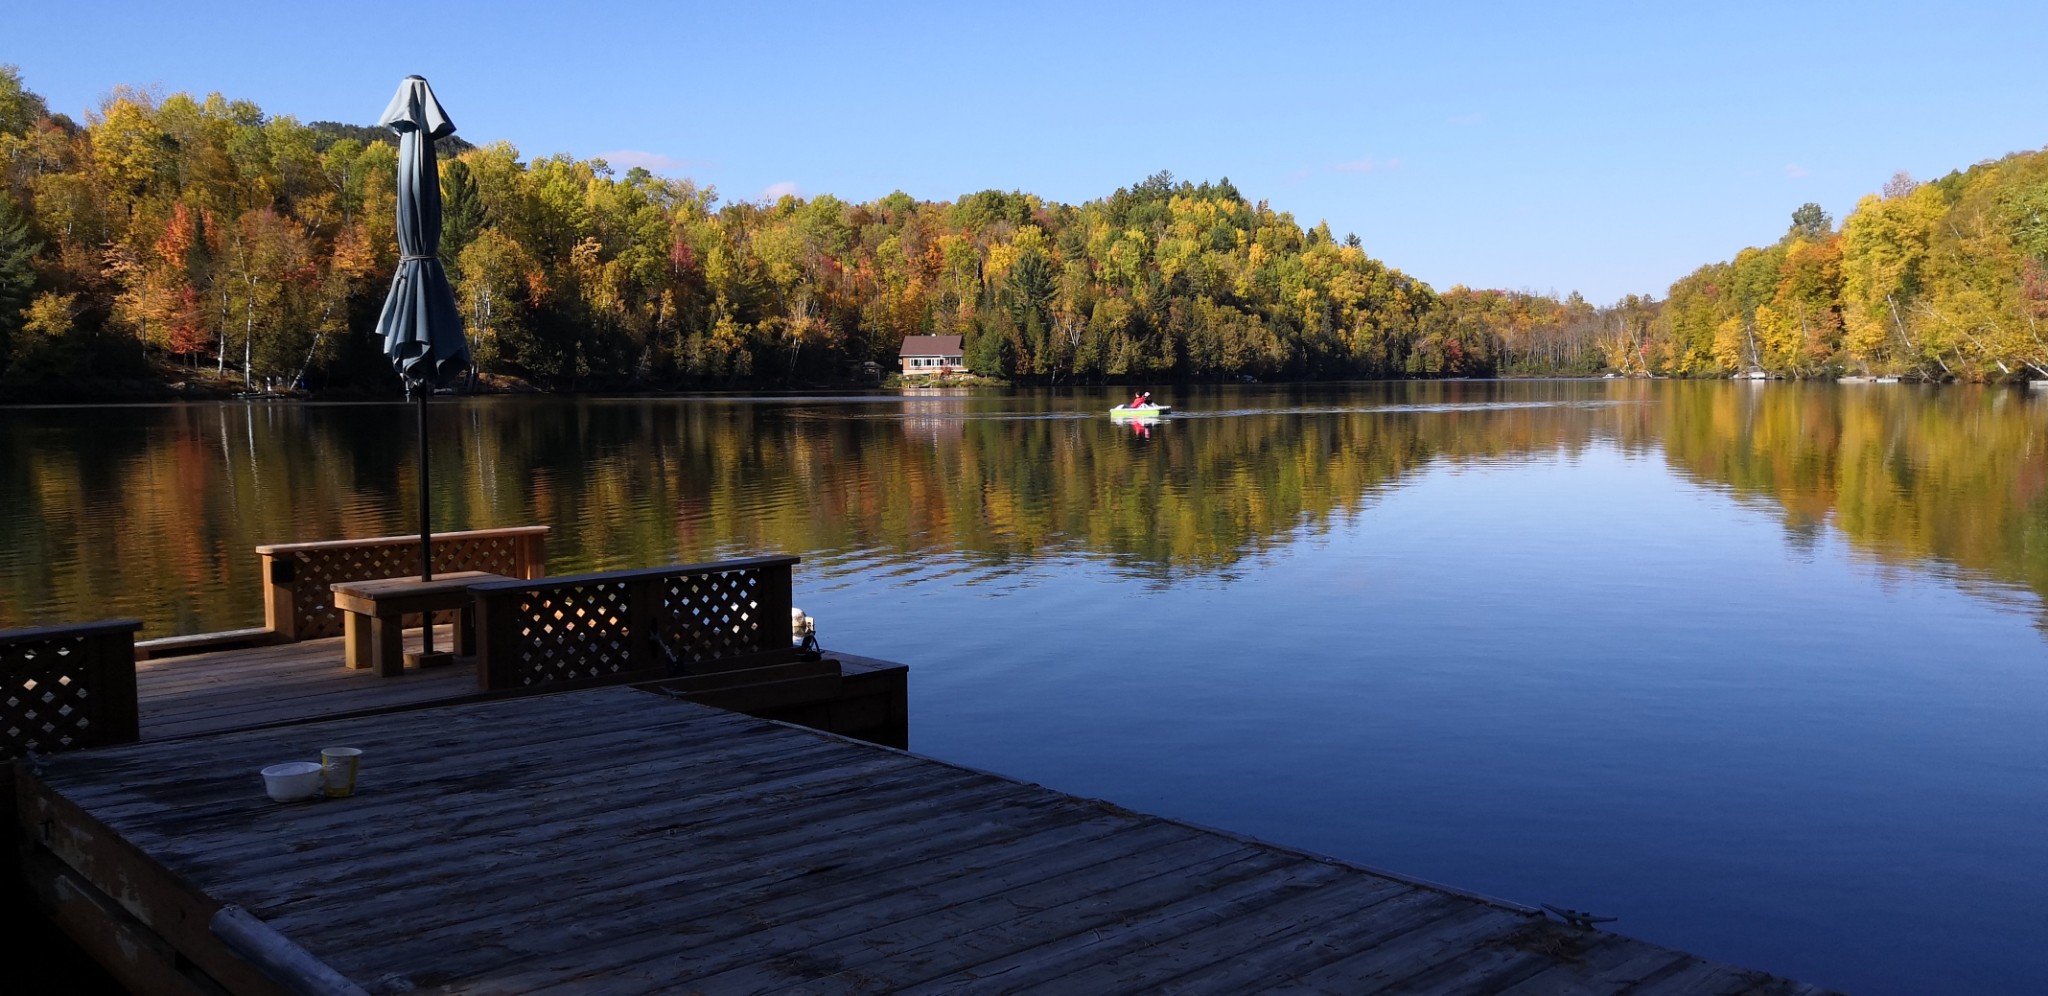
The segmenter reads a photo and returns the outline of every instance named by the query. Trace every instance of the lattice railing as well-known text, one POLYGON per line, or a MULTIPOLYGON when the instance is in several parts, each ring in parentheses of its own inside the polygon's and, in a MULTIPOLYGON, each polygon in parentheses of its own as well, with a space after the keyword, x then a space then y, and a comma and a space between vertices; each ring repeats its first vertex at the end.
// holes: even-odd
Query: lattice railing
POLYGON ((134 741, 139 737, 133 636, 142 624, 135 620, 117 620, 79 625, 0 631, 0 760, 16 758, 27 752, 46 753, 134 741))
POLYGON ((639 681, 794 660, 790 624, 791 570, 798 557, 774 557, 546 579, 535 582, 494 582, 471 587, 476 603, 480 686, 487 691, 528 688, 543 684, 639 681))
POLYGON ((525 594, 517 601, 517 611, 525 622, 513 647, 516 674, 521 684, 602 679, 637 670, 633 650, 633 630, 628 617, 633 586, 629 582, 611 581, 553 587, 525 594))
POLYGON ((710 664, 788 648, 789 571, 782 571, 780 596, 764 590, 772 581, 760 570, 733 570, 713 573, 679 575, 663 579, 657 590, 661 600, 653 638, 662 663, 671 673, 684 674, 705 670, 710 664), (772 611, 775 624, 766 625, 772 611), (778 609, 764 603, 780 603, 778 609))
MULTIPOLYGON (((344 627, 342 615, 333 605, 331 585, 342 582, 418 576, 420 543, 416 535, 259 546, 266 586, 267 625, 287 642, 342 635, 344 627)), ((437 533, 433 537, 434 572, 484 571, 527 580, 544 575, 546 526, 533 526, 437 533)))

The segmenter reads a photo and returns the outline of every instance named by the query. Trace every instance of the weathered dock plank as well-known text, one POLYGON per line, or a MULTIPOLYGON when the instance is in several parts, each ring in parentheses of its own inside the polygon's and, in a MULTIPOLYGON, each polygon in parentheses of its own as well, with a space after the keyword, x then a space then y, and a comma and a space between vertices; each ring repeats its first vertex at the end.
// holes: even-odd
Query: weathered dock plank
MULTIPOLYGON (((576 876, 563 894, 501 891, 465 910, 465 918, 453 919, 390 951, 394 965, 422 959, 438 972, 458 974, 504 964, 515 958, 559 955, 581 944, 580 936, 541 929, 567 909, 587 912, 615 905, 631 908, 661 901, 684 917, 767 890, 808 887, 822 875, 853 875, 847 860, 848 837, 837 833, 806 840, 791 839, 788 849, 717 867, 651 875, 631 863, 602 875, 576 876), (494 932, 500 941, 449 960, 450 949, 494 932), (480 931, 476 921, 501 917, 497 923, 480 931)), ((972 805, 970 811, 925 824, 908 823, 860 836, 858 846, 909 857, 927 853, 920 848, 956 848, 955 854, 971 853, 980 845, 998 843, 1021 831, 1031 835, 1031 853, 1043 853, 1067 846, 1082 846, 1127 828, 1076 819, 1073 813, 1007 811, 972 805)), ((955 857, 930 859, 951 866, 973 862, 955 857)))
POLYGON ((1798 986, 1607 933, 1573 931, 1529 911, 1215 831, 1204 830, 881 747, 618 687, 221 732, 53 757, 22 777, 22 823, 71 880, 105 892, 105 905, 72 900, 71 909, 115 911, 233 992, 264 992, 266 983, 201 927, 216 909, 235 904, 369 992, 962 992, 1200 992, 1413 990, 1444 992, 1798 992, 1798 986), (281 806, 264 798, 254 769, 341 743, 366 750, 358 796, 281 806))
MULTIPOLYGON (((1301 859, 1199 895, 1160 903, 1116 930, 1067 923, 1064 908, 1049 909, 1026 917, 1026 921, 1046 920, 1045 940, 1021 945, 1005 931, 984 931, 943 945, 946 961, 930 961, 931 977, 907 988, 907 992, 944 993, 993 977, 1021 990, 1072 974, 1078 966, 1117 961, 1119 974, 1133 973, 1148 965, 1161 977, 1171 977, 1212 963, 1219 957, 1214 950, 1191 941, 1206 927, 1247 921, 1248 914, 1272 909, 1276 896, 1313 891, 1335 914, 1416 890, 1404 883, 1352 875, 1341 866, 1301 859)), ((1025 930, 1027 938, 1039 935, 1034 923, 1025 930)))
POLYGON ((1549 952, 1565 960, 1501 990, 1502 996, 1593 996, 1626 990, 1650 976, 1691 959, 1690 955, 1674 950, 1617 942, 1613 936, 1603 934, 1590 937, 1566 935, 1545 946, 1549 952))
MULTIPOLYGON (((473 659, 459 659, 454 665, 388 675, 344 666, 343 638, 336 637, 138 661, 136 667, 141 740, 158 740, 485 698, 473 659)), ((904 665, 837 653, 827 658, 669 679, 667 683, 694 701, 902 746, 907 736, 904 665)), ((453 626, 440 626, 436 633, 436 646, 453 646, 453 626)), ((408 651, 420 648, 420 633, 411 630, 403 641, 408 651)))
MULTIPOLYGON (((142 740, 154 740, 475 697, 478 684, 473 665, 411 671, 387 678, 369 670, 351 670, 343 666, 343 638, 334 638, 141 661, 135 666, 142 740)), ((453 639, 452 626, 437 631, 437 642, 453 639)), ((408 649, 417 649, 417 633, 409 635, 408 649)))
MULTIPOLYGON (((84 952, 124 989, 142 996, 207 996, 218 991, 176 970, 176 951, 156 933, 140 926, 124 909, 69 868, 45 853, 31 856, 23 877, 36 892, 36 901, 55 925, 77 940, 84 952)), ((28 984, 27 992, 94 992, 98 987, 80 986, 77 980, 67 979, 62 985, 52 979, 41 986, 28 984)), ((17 969, 10 969, 9 986, 22 985, 17 969)), ((11 929, 20 929, 18 920, 11 929)))

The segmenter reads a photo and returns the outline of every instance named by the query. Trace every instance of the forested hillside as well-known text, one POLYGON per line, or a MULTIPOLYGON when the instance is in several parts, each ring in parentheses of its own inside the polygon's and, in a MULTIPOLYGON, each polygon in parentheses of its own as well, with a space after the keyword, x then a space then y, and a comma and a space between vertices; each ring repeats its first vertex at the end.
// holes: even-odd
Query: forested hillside
POLYGON ((1598 309, 1579 298, 1454 288, 1441 296, 1456 329, 1475 328, 1490 337, 1504 372, 1583 372, 1600 369, 1636 374, 1719 377, 1756 368, 1787 377, 1883 375, 1932 380, 2005 381, 2048 376, 2048 152, 2024 152, 1921 183, 1902 173, 1860 203, 1839 227, 1814 203, 1793 210, 1789 227, 1774 244, 1743 249, 1729 261, 1708 264, 1674 282, 1662 301, 1634 296, 1598 309))
POLYGON ((2018 153, 1923 184, 1898 173, 1880 194, 1865 196, 1837 232, 1820 209, 1810 204, 1795 213, 1791 229, 1772 246, 1742 250, 1732 261, 1703 267, 1674 283, 1641 356, 1655 369, 1681 374, 1711 374, 1752 365, 1801 376, 1862 373, 1977 380, 2048 376, 2048 345, 2040 325, 2048 313, 2048 152, 2018 153))
MULTIPOLYGON (((974 371, 1040 384, 1114 379, 1444 376, 1613 370, 1714 376, 1756 365, 1798 376, 1863 371, 1978 379, 2016 377, 2048 357, 2036 327, 2048 302, 2048 156, 2026 153, 1919 186, 1902 178, 1862 204, 1838 231, 1810 204, 1781 241, 1681 278, 1664 301, 1634 297, 1600 308, 1581 299, 1456 287, 1441 293, 1368 255, 1359 241, 1248 199, 1229 180, 1188 184, 1164 172, 1079 206, 994 189, 934 203, 898 193, 860 205, 825 196, 725 202, 708 186, 561 156, 526 159, 506 144, 445 143, 443 248, 481 371, 555 389, 700 386, 736 382, 809 383, 847 378, 870 360, 889 367, 904 335, 963 334, 974 371)), ((368 334, 394 265, 394 144, 371 129, 269 115, 249 102, 118 90, 83 124, 51 112, 10 67, 0 67, 0 390, 25 398, 65 384, 183 380, 377 389, 392 379, 368 334)))

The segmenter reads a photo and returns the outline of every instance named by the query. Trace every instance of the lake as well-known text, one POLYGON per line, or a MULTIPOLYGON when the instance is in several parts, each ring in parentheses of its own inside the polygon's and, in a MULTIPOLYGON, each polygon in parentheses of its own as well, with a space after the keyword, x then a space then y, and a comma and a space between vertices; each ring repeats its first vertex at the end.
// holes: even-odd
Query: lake
MULTIPOLYGON (((2048 620, 2048 395, 2004 388, 1656 381, 1480 381, 1152 389, 1178 412, 1155 427, 1112 424, 1116 390, 620 399, 446 399, 433 410, 436 529, 548 523, 552 574, 779 552, 798 554, 797 596, 829 646, 911 664, 911 746, 920 753, 1525 903, 1550 903, 1619 917, 1614 929, 1706 955, 1862 993, 2041 991, 2048 967, 2048 620)), ((257 625, 257 543, 411 532, 417 474, 407 405, 242 403, 0 409, 0 627, 131 614, 157 636, 257 625)))

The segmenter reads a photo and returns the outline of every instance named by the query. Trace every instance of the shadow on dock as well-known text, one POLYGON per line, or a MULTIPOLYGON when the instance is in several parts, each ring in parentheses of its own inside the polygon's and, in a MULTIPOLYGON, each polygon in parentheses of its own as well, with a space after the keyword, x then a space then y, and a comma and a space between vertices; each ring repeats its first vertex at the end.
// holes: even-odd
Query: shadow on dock
POLYGON ((1535 911, 829 734, 725 712, 637 688, 609 687, 212 734, 53 756, 22 775, 20 814, 34 841, 30 868, 108 922, 80 936, 118 978, 238 992, 272 992, 288 971, 325 973, 332 983, 309 991, 903 992, 1402 991, 1454 993, 1812 993, 1814 989, 1602 931, 1576 930, 1535 911), (283 805, 265 799, 251 772, 340 743, 366 752, 354 797, 283 805))
POLYGON ((268 623, 264 628, 135 644, 133 620, 0 633, 0 746, 16 759, 0 777, 18 818, 5 823, 32 903, 84 951, 16 933, 35 971, 9 977, 14 991, 90 992, 113 983, 146 993, 404 993, 416 991, 805 992, 1253 992, 1292 987, 1337 992, 1794 994, 1815 989, 1546 916, 1540 911, 907 754, 907 670, 903 665, 791 646, 810 627, 789 604, 791 557, 542 578, 539 529, 472 533, 447 569, 492 577, 473 584, 377 576, 413 537, 265 547, 268 623), (281 805, 265 796, 258 769, 341 745, 365 752, 357 793, 281 805), (441 667, 403 665, 421 640, 408 623, 475 654, 441 667))

